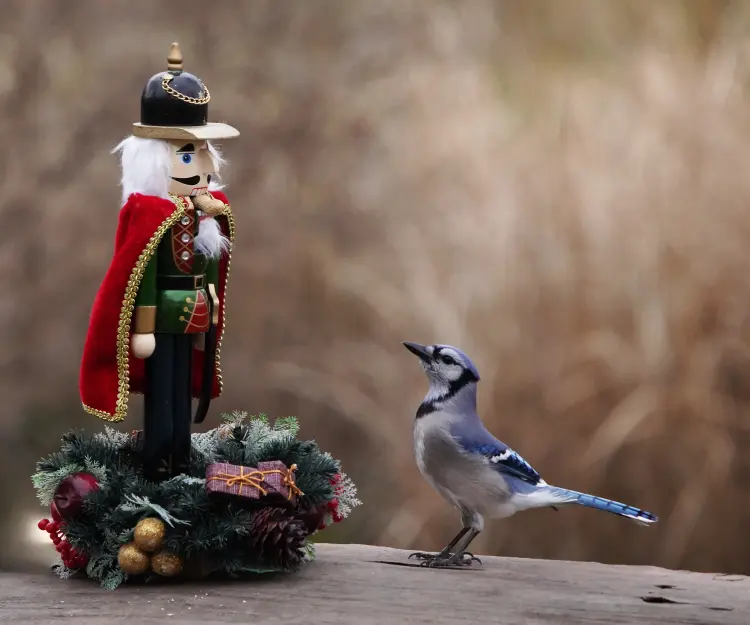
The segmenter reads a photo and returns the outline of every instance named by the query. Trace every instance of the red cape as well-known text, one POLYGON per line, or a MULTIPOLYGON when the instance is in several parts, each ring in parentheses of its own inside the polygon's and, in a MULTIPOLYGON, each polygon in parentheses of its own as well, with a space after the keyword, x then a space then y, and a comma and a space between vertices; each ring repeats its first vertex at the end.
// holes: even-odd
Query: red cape
MULTIPOLYGON (((113 257, 93 304, 81 365, 79 385, 81 400, 86 411, 107 421, 122 421, 127 415, 128 393, 144 393, 145 367, 144 360, 133 357, 130 351, 131 326, 134 310, 134 298, 142 275, 139 263, 149 258, 171 225, 177 222, 184 212, 183 203, 152 196, 132 194, 120 212, 113 257)), ((220 347, 223 334, 225 293, 231 250, 220 259, 218 294, 220 302, 217 338, 220 347)), ((201 390, 203 351, 193 349, 192 397, 199 398, 201 390)), ((234 220, 226 196, 219 192, 212 192, 213 196, 227 204, 226 214, 217 218, 223 232, 233 241, 234 237, 234 220)), ((219 355, 221 350, 217 348, 212 398, 219 397, 222 389, 219 355)))

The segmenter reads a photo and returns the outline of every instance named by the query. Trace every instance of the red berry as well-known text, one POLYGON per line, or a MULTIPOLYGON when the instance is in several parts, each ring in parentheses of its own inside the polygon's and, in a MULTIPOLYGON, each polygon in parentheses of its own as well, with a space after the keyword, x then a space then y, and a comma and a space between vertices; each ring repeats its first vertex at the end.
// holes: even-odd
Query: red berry
POLYGON ((44 518, 38 522, 38 528, 41 530, 45 530, 50 521, 48 519, 44 518))
POLYGON ((323 530, 327 527, 325 523, 323 522, 322 521, 319 527, 319 530, 323 530))
POLYGON ((65 541, 61 543, 62 552, 65 553, 70 553, 74 555, 75 551, 70 543, 66 541, 65 541))
POLYGON ((56 536, 52 536, 52 542, 56 545, 58 545, 61 541, 62 540, 59 536, 55 535, 56 536))
POLYGON ((342 515, 337 512, 333 514, 333 522, 336 523, 342 522, 344 518, 343 515, 342 515))
POLYGON ((332 510, 334 510, 337 508, 339 504, 338 499, 334 498, 328 502, 327 507, 332 510))

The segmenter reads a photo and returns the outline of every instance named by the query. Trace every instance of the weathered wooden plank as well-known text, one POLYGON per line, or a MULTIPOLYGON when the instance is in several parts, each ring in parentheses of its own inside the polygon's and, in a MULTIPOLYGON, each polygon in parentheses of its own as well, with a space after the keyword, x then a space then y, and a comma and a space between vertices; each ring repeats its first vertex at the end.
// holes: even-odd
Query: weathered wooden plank
POLYGON ((494 623, 535 625, 548 623, 743 625, 750 623, 750 578, 666 570, 653 567, 614 566, 590 563, 487 557, 476 570, 432 570, 406 565, 408 551, 356 545, 318 545, 318 559, 298 573, 250 582, 126 586, 109 593, 86 581, 61 581, 51 574, 0 574, 0 621, 31 625, 71 622, 80 625, 112 625, 116 623, 199 623, 203 625, 252 623, 265 625, 311 623, 318 625, 407 623, 456 624, 494 623))

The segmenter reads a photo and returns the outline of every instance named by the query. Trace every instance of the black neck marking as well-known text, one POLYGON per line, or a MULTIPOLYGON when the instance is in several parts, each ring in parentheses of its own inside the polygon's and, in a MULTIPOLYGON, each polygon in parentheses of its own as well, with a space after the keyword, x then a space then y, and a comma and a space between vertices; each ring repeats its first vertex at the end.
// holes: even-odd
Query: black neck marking
POLYGON ((464 369, 461 376, 456 380, 451 382, 446 393, 433 399, 423 401, 420 405, 416 413, 416 419, 417 419, 436 411, 441 403, 443 403, 456 395, 462 389, 469 384, 477 381, 476 377, 469 369, 464 369))

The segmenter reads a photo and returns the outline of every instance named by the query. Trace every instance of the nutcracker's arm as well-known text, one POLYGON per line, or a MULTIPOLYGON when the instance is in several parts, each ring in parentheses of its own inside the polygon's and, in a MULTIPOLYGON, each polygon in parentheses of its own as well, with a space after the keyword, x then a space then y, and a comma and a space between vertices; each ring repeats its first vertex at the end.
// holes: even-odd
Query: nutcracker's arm
POLYGON ((156 314, 157 292, 156 286, 157 262, 156 254, 154 254, 146 266, 144 272, 135 301, 135 307, 133 331, 136 334, 149 334, 154 333, 156 325, 156 314))
POLYGON ((133 332, 131 339, 131 349, 136 358, 147 358, 152 354, 155 347, 155 339, 154 334, 156 325, 157 301, 157 291, 156 287, 157 279, 157 255, 153 254, 145 268, 135 301, 133 332))
POLYGON ((215 289, 218 291, 219 279, 219 258, 209 258, 206 270, 206 280, 207 284, 213 284, 215 289))

